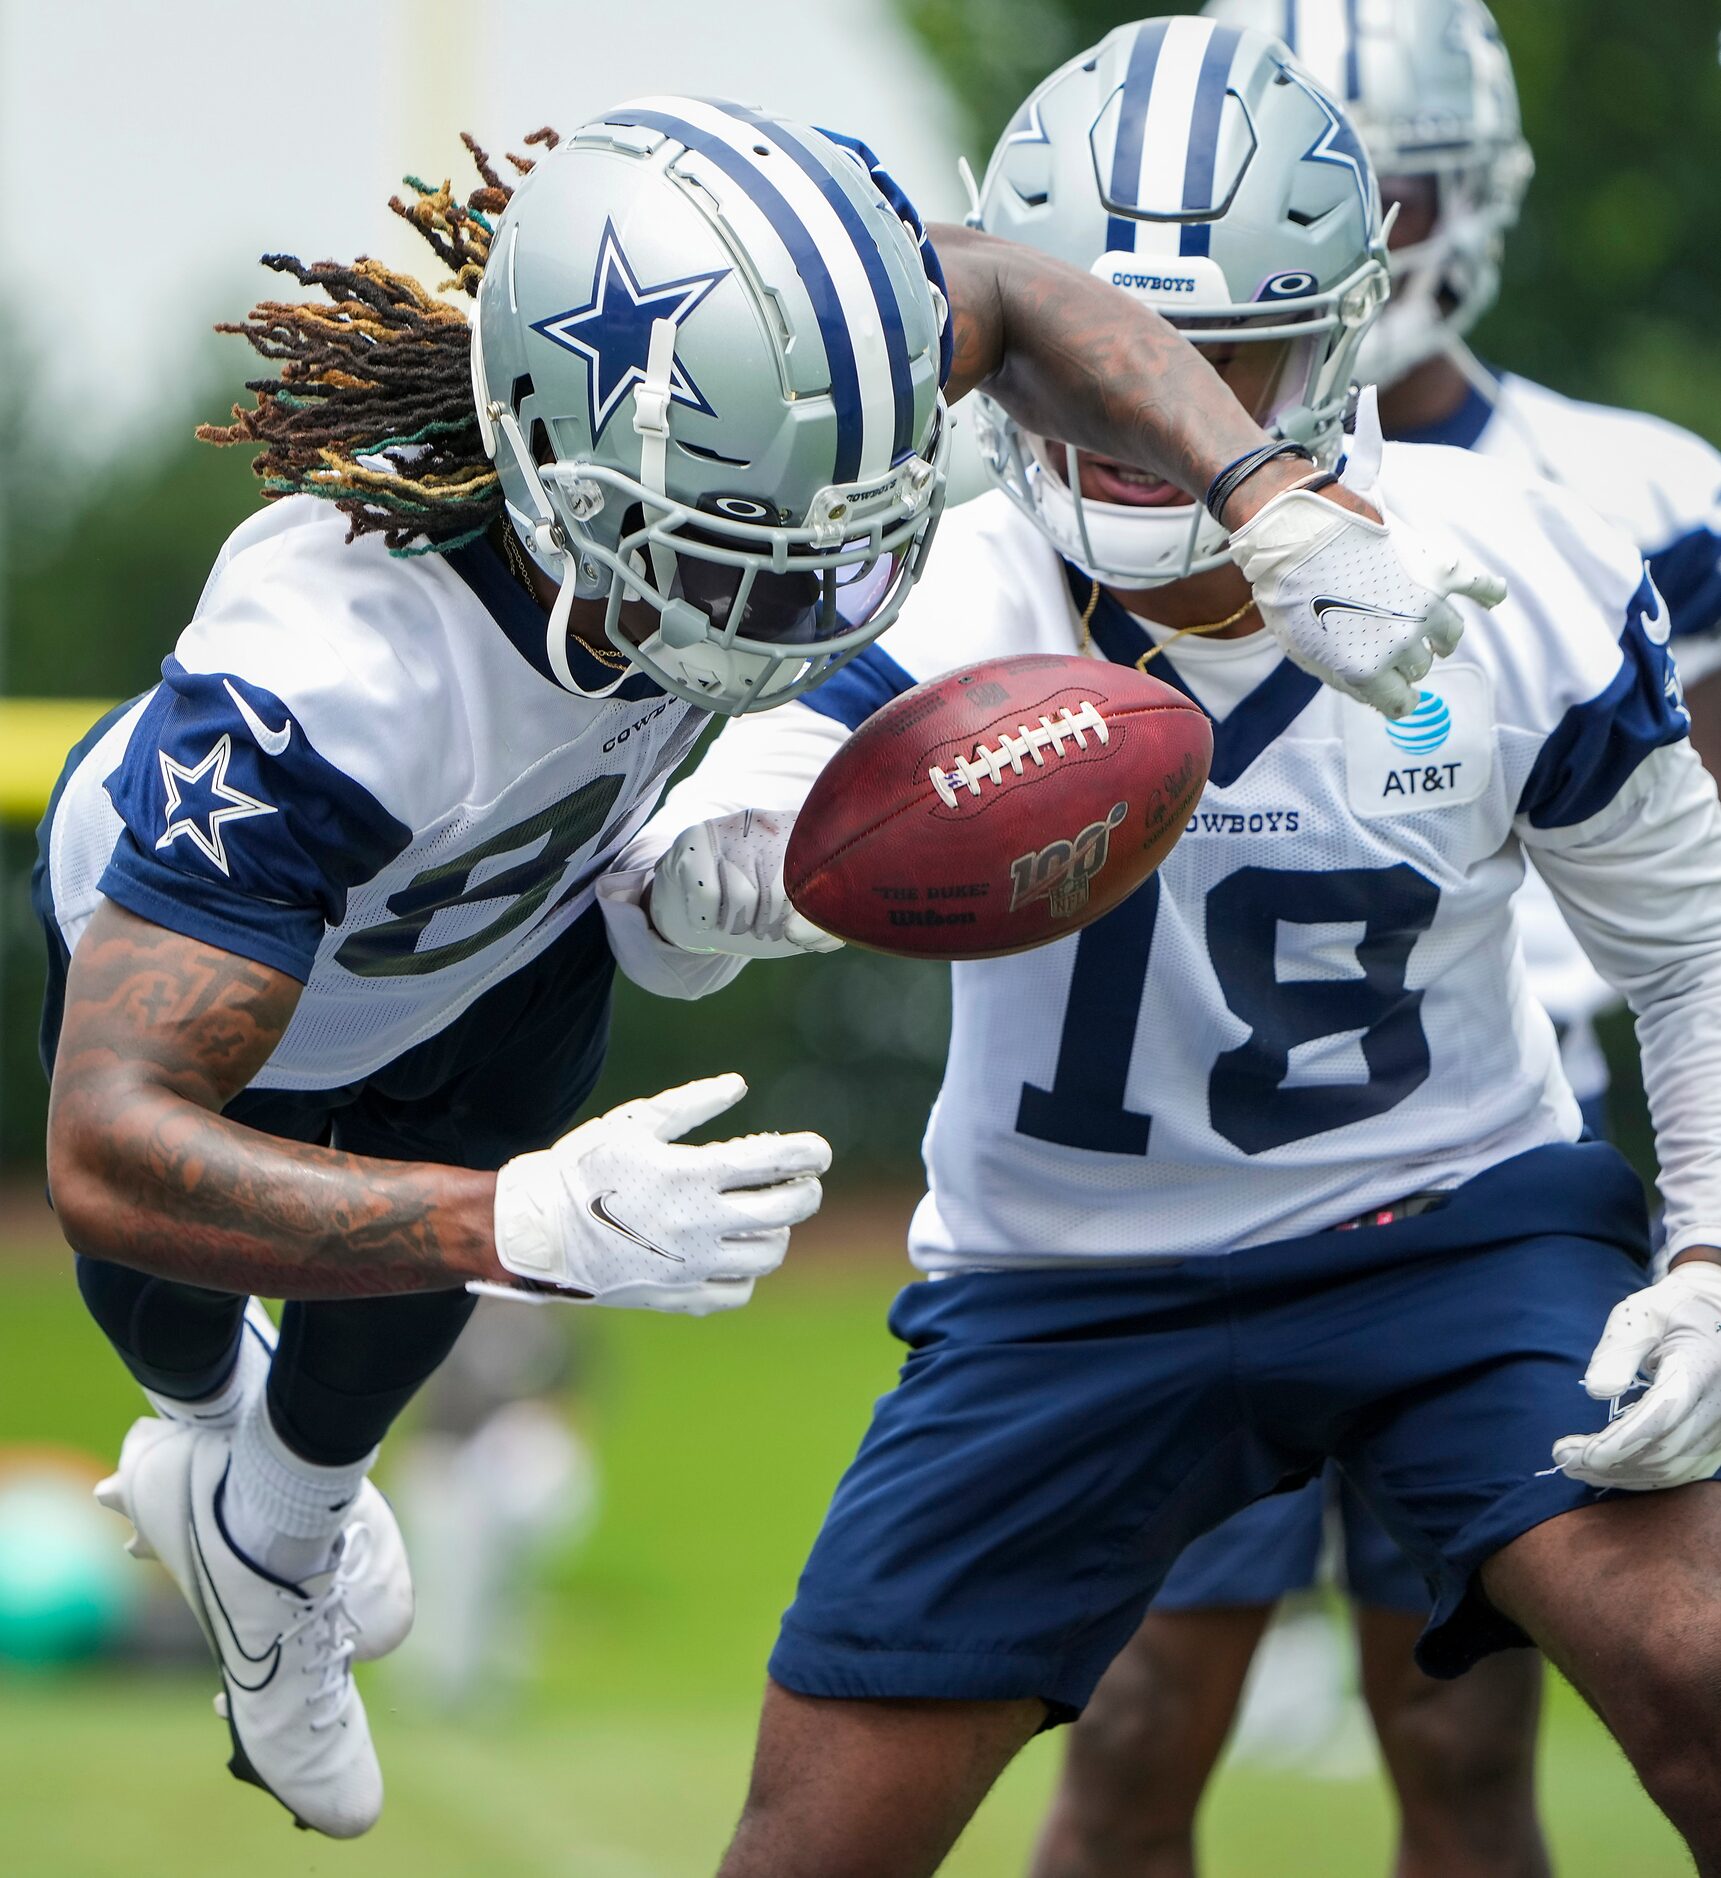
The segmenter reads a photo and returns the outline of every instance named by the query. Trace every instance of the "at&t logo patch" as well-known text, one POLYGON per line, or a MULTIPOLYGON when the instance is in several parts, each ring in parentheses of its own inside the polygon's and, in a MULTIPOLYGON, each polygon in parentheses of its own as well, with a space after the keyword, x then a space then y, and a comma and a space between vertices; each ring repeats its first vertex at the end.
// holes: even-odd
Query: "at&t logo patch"
POLYGON ((1446 743, 1451 733, 1452 717, 1446 702, 1434 692, 1422 689, 1416 709, 1402 719, 1385 721, 1385 728, 1389 741, 1412 756, 1432 753, 1446 743))
POLYGON ((1431 812, 1475 802, 1490 783, 1494 758, 1492 687, 1486 673, 1477 666, 1444 666, 1421 691, 1416 708, 1404 718, 1388 721, 1366 706, 1351 706, 1343 715, 1347 794, 1354 813, 1369 818, 1431 812))

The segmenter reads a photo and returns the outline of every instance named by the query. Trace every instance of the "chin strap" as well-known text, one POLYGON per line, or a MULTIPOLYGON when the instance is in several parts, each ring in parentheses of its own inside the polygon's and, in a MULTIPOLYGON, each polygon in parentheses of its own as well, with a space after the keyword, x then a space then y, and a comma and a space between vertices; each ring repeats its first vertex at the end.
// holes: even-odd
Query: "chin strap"
MULTIPOLYGON (((510 452, 535 513, 521 517, 531 534, 531 542, 536 558, 560 565, 558 592, 546 625, 545 654, 556 680, 566 689, 582 696, 607 696, 627 677, 626 671, 600 693, 589 692, 579 685, 572 671, 567 654, 568 624, 576 594, 575 558, 564 537, 542 485, 535 462, 515 414, 507 405, 490 397, 483 361, 479 302, 474 302, 471 314, 471 376, 481 436, 487 455, 494 461, 503 446, 510 452)), ((505 510, 504 526, 514 527, 513 515, 505 510)))
MULTIPOLYGON (((633 429, 642 438, 640 481, 647 490, 662 497, 667 494, 667 448, 670 436, 668 418, 672 395, 676 325, 670 318, 653 321, 644 380, 634 388, 633 429)), ((652 571, 660 591, 667 592, 675 571, 673 552, 655 539, 648 544, 652 571)))
POLYGON ((1357 402, 1352 435, 1346 447, 1344 467, 1338 479, 1345 488, 1367 499, 1378 481, 1384 450, 1384 442, 1378 410, 1378 388, 1371 383, 1361 389, 1357 402))
MULTIPOLYGON (((634 389, 633 428, 641 439, 641 483, 647 491, 664 499, 663 515, 669 513, 667 490, 667 452, 670 436, 668 420, 672 399, 676 326, 673 320, 659 319, 653 322, 644 379, 634 389)), ((647 544, 652 576, 661 599, 657 640, 660 657, 690 650, 706 641, 710 624, 707 614, 684 599, 670 597, 677 572, 675 552, 666 544, 653 537, 647 544)), ((648 510, 645 519, 649 523, 655 518, 648 510)))

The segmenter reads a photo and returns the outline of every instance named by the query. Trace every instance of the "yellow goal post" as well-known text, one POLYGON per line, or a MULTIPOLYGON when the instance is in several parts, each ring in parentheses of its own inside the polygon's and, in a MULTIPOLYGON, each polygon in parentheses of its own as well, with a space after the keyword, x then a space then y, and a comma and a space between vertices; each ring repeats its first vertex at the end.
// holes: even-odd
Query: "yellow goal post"
POLYGON ((69 750, 111 705, 111 701, 83 699, 45 699, 0 697, 0 824, 27 825, 38 821, 44 809, 69 750))

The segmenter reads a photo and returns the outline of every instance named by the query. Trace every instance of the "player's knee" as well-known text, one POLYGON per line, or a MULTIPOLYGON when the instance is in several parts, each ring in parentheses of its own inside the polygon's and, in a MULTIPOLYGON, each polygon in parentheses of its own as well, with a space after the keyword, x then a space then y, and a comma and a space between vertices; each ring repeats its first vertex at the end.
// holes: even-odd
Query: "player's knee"
POLYGON ((1683 1831, 1712 1855, 1721 1853, 1721 1633, 1700 1640, 1675 1632, 1652 1643, 1630 1685, 1607 1703, 1607 1719, 1649 1793, 1683 1831))
POLYGON ((1527 1655, 1487 1662, 1456 1683, 1421 1681, 1404 1695, 1385 1725, 1392 1735, 1394 1772, 1402 1797, 1438 1806, 1461 1806, 1470 1812, 1498 1805, 1532 1804, 1539 1697, 1540 1663, 1527 1655))
POLYGON ((1097 1773, 1108 1773, 1140 1784, 1144 1763, 1157 1745, 1184 1738, 1195 1695, 1175 1670, 1137 1639, 1115 1659, 1071 1733, 1071 1751, 1097 1773))
POLYGON ((1206 1771, 1190 1748, 1203 1734, 1201 1688, 1139 1640, 1116 1659, 1070 1736, 1067 1790, 1078 1810, 1097 1816, 1103 1812, 1115 1829, 1127 1819, 1134 1831, 1155 1837, 1189 1830, 1199 1803, 1206 1771))

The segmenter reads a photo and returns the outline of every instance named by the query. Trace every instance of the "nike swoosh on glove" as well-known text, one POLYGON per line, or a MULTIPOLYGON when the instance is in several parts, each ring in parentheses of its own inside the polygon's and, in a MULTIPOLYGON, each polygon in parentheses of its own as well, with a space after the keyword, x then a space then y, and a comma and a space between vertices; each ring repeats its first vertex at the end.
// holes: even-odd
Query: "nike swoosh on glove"
POLYGON ((832 1150, 817 1133, 761 1134, 691 1146, 679 1138, 733 1107, 747 1093, 744 1079, 729 1073, 626 1103, 570 1131, 549 1148, 507 1161, 497 1176, 494 1217, 498 1261, 529 1287, 475 1284, 468 1289, 511 1297, 560 1297, 607 1306, 700 1315, 737 1308, 749 1300, 755 1280, 775 1270, 786 1254, 791 1229, 817 1212, 832 1150))
POLYGON ((1293 663, 1393 719, 1413 711, 1432 658, 1453 652, 1464 628, 1453 595, 1490 609, 1506 597, 1506 581, 1430 552, 1417 536, 1392 520, 1376 489, 1383 447, 1374 387, 1362 392, 1342 484, 1368 502, 1384 518, 1376 523, 1306 490, 1290 490, 1274 497, 1229 539, 1232 557, 1250 583, 1260 614, 1293 663))
POLYGON ((1591 1397, 1615 1402, 1644 1378, 1649 1385, 1640 1399, 1618 1413, 1600 1433, 1563 1437, 1553 1445, 1553 1460, 1568 1476, 1592 1485, 1642 1491, 1667 1488, 1710 1478, 1721 1470, 1721 1265, 1697 1259, 1674 1267, 1664 1279, 1626 1298, 1612 1310, 1583 1381, 1591 1397))
POLYGON ((842 942, 805 919, 789 902, 782 871, 794 819, 791 815, 769 811, 747 810, 697 824, 681 833, 659 862, 652 878, 649 916, 660 937, 682 950, 699 953, 723 953, 752 958, 786 957, 838 949, 842 942))

